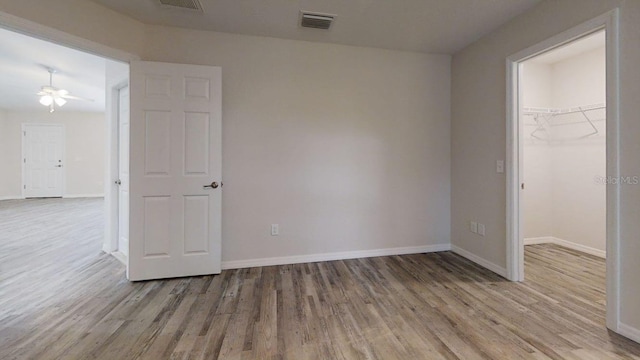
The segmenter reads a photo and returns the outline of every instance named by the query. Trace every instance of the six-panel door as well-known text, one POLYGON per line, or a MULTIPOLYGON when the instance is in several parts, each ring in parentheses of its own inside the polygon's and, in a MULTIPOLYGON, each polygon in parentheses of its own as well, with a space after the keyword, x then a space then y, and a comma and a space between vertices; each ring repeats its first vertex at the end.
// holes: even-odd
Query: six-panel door
POLYGON ((25 124, 23 127, 23 147, 24 157, 23 161, 24 171, 24 195, 26 198, 41 197, 63 197, 64 188, 63 183, 64 175, 64 165, 63 161, 64 151, 64 126, 60 124, 25 124))
POLYGON ((204 187, 213 182, 221 183, 221 69, 216 67, 146 62, 131 62, 130 173, 130 254, 127 278, 134 280, 165 278, 219 273, 221 260, 221 188, 204 187))

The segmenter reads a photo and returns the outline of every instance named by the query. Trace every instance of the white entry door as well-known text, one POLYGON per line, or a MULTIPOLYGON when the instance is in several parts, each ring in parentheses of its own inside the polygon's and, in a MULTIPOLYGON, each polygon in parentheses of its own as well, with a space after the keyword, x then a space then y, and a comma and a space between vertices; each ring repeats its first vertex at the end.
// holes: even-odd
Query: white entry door
POLYGON ((129 223, 130 219, 129 208, 129 150, 130 128, 129 113, 130 109, 129 100, 129 87, 125 86, 118 91, 118 178, 117 182, 118 186, 118 251, 127 257, 129 253, 129 223))
POLYGON ((41 197, 63 197, 64 162, 64 127, 60 124, 23 124, 23 164, 24 168, 23 175, 23 185, 24 197, 28 198, 41 197))
POLYGON ((129 280, 139 280, 213 274, 221 272, 221 192, 222 188, 221 161, 221 68, 215 67, 134 61, 130 68, 131 114, 130 123, 130 236, 128 276, 129 280))

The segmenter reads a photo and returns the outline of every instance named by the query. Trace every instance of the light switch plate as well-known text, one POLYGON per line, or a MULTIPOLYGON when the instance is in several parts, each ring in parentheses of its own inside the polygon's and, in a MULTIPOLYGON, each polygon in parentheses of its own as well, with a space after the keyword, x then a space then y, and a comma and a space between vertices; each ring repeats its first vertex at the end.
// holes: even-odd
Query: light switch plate
POLYGON ((478 234, 481 236, 485 236, 485 225, 483 224, 478 224, 478 234))
POLYGON ((279 234, 279 225, 277 224, 272 224, 271 227, 271 235, 274 236, 278 236, 279 234))
POLYGON ((504 173, 504 160, 497 160, 496 163, 496 172, 499 173, 504 173))
POLYGON ((477 222, 472 222, 474 221, 470 222, 470 231, 473 233, 477 233, 478 231, 478 226, 477 222))

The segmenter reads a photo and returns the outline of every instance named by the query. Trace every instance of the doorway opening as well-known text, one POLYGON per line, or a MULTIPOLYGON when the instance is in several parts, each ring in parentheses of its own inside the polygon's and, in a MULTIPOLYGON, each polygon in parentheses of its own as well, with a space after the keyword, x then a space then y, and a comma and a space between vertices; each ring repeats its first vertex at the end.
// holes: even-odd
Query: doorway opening
MULTIPOLYGON (((509 57, 507 63, 507 267, 509 280, 525 281, 525 262, 546 262, 547 267, 575 266, 598 274, 591 280, 602 298, 595 299, 606 312, 607 327, 617 332, 619 321, 619 272, 617 260, 619 239, 618 220, 619 199, 618 136, 618 13, 613 11, 564 32, 509 57)), ((571 288, 571 279, 567 279, 567 288, 571 288)))
MULTIPOLYGON (((604 259, 606 252, 606 52, 605 32, 602 30, 574 41, 564 46, 531 58, 521 63, 521 84, 522 101, 519 127, 523 141, 522 181, 525 186, 522 201, 524 244, 527 249, 551 249, 555 247, 533 245, 552 244, 573 250, 573 255, 587 254, 604 259)), ((588 263, 587 257, 580 260, 567 257, 567 261, 588 263)), ((598 266, 591 271, 604 273, 604 261, 602 269, 598 266)))
MULTIPOLYGON (((119 249, 110 246, 109 236, 118 237, 117 232, 104 230, 118 226, 118 218, 110 212, 117 173, 111 170, 120 166, 119 159, 128 159, 128 153, 118 154, 119 147, 112 144, 121 141, 123 149, 128 148, 128 138, 120 140, 111 128, 118 128, 118 121, 111 108, 121 106, 119 101, 114 102, 110 92, 111 87, 117 85, 121 88, 128 84, 129 64, 64 46, 0 27, 0 73, 3 79, 0 90, 4 95, 0 101, 0 162, 4 169, 0 185, 0 209, 3 232, 0 237, 4 265, 12 269, 12 283, 19 284, 21 276, 34 280, 29 274, 37 272, 42 281, 51 280, 50 289, 55 282, 47 274, 59 279, 65 279, 59 275, 81 270, 83 264, 100 256, 101 249, 111 254, 119 249)), ((128 112, 128 105, 122 109, 128 112)))
POLYGON ((605 304, 606 204, 606 32, 602 30, 522 62, 519 76, 521 80, 520 133, 523 140, 521 170, 523 174, 521 206, 525 261, 525 280, 529 276, 534 279, 553 277, 559 282, 569 296, 565 301, 592 301, 605 304))

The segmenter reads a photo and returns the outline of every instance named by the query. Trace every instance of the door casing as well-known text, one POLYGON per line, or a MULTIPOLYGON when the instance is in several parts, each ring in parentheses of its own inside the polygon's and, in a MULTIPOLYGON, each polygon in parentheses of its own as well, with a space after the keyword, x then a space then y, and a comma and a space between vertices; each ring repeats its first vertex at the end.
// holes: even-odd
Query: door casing
POLYGON ((118 200, 118 248, 117 250, 120 255, 125 257, 125 263, 128 263, 129 245, 129 202, 130 193, 129 182, 130 173, 129 169, 130 145, 129 139, 130 129, 130 116, 129 112, 130 106, 129 101, 129 90, 128 83, 118 89, 118 178, 117 182, 118 200), (125 136, 123 136, 123 116, 126 116, 125 136), (126 163, 123 159, 127 159, 126 163))
POLYGON ((105 221, 105 236, 103 246, 103 250, 107 253, 113 254, 121 261, 127 265, 127 258, 120 256, 117 252, 118 248, 119 226, 119 192, 118 187, 115 182, 119 177, 119 112, 118 105, 120 88, 129 87, 129 76, 128 72, 112 79, 108 79, 106 97, 106 118, 107 120, 105 125, 107 134, 107 157, 105 177, 105 214, 107 214, 105 221))

